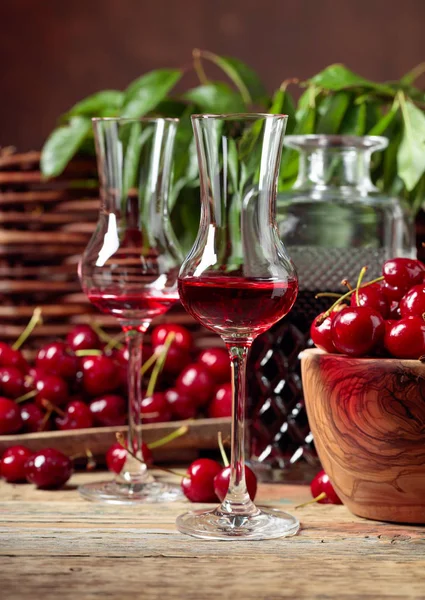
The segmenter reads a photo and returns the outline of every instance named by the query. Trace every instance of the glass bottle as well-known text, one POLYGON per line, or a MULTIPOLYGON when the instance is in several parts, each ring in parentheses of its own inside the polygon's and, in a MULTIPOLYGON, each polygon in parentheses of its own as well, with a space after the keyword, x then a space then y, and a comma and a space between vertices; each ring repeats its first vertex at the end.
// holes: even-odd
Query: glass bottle
POLYGON ((413 219, 401 201, 387 196, 378 190, 371 181, 370 170, 372 154, 385 148, 389 142, 386 138, 373 136, 366 137, 327 135, 286 136, 283 145, 300 153, 298 176, 292 189, 278 196, 278 223, 280 235, 297 268, 300 290, 292 312, 271 330, 258 339, 252 350, 250 387, 252 408, 251 453, 258 467, 284 469, 283 477, 291 476, 297 479, 308 479, 318 464, 304 406, 298 354, 309 345, 309 328, 315 316, 329 306, 329 298, 315 299, 316 293, 326 291, 335 292, 348 291, 341 282, 346 278, 355 286, 361 266, 368 265, 367 280, 380 276, 384 260, 396 256, 414 257, 416 252, 413 219))

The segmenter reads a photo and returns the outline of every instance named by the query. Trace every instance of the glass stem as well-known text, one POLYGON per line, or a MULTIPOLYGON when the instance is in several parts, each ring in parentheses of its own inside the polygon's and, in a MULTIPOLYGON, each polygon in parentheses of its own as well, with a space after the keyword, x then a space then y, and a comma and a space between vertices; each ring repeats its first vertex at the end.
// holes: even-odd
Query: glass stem
POLYGON ((152 479, 147 470, 147 467, 144 461, 142 452, 141 409, 142 394, 141 379, 142 355, 143 333, 139 329, 133 328, 129 329, 125 329, 127 347, 129 356, 128 361, 128 420, 127 447, 137 456, 137 460, 128 453, 127 458, 119 477, 120 482, 134 485, 146 483, 152 479))
POLYGON ((249 346, 233 346, 230 342, 227 346, 230 355, 232 371, 232 394, 233 398, 232 407, 231 457, 230 465, 231 472, 228 492, 220 508, 222 512, 249 516, 258 512, 258 510, 250 499, 247 489, 245 474, 245 410, 246 388, 246 369, 249 346))

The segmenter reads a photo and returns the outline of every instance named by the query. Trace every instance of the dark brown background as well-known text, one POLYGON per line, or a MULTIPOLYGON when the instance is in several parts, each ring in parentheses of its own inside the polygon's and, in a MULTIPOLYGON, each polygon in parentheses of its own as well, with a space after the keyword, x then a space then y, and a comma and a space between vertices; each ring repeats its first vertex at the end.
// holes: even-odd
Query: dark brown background
POLYGON ((57 116, 80 98, 99 89, 110 87, 124 88, 130 80, 146 71, 157 67, 180 66, 191 63, 191 48, 198 47, 244 59, 261 73, 270 90, 287 77, 307 77, 332 62, 343 62, 366 77, 381 79, 397 78, 425 58, 425 0, 238 0, 2 0, 0 10, 0 145, 14 144, 21 149, 38 148, 55 123, 57 116))

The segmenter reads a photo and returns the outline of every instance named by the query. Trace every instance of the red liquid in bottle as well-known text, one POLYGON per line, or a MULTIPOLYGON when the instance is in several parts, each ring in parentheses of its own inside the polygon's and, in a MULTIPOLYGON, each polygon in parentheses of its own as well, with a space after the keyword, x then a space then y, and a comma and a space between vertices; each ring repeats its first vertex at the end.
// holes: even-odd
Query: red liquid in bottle
POLYGON ((165 313, 178 299, 177 293, 171 294, 163 294, 160 292, 152 293, 138 293, 116 294, 95 291, 87 293, 89 300, 103 312, 113 315, 120 319, 127 319, 131 320, 144 319, 152 319, 165 313))
POLYGON ((236 337, 242 340, 251 340, 258 335, 267 330, 290 310, 295 300, 298 288, 297 281, 291 280, 286 282, 269 280, 251 279, 239 277, 202 276, 179 279, 178 285, 181 300, 187 311, 202 324, 225 337, 236 337))

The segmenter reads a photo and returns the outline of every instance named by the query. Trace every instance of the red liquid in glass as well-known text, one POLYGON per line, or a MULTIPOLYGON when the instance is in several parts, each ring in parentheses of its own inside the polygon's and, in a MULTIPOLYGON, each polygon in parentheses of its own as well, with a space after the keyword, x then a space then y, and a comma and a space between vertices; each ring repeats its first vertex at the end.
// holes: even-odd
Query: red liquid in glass
POLYGON ((103 312, 114 315, 119 319, 128 319, 132 320, 143 319, 152 319, 165 313, 178 299, 177 293, 171 294, 163 294, 160 292, 152 293, 138 293, 116 294, 93 291, 88 293, 89 300, 103 312))
POLYGON ((298 288, 297 281, 291 280, 286 282, 269 280, 253 279, 238 277, 203 276, 199 277, 181 278, 178 283, 180 298, 187 311, 202 324, 225 337, 236 337, 242 340, 252 339, 267 330, 290 310, 295 300, 298 288))

